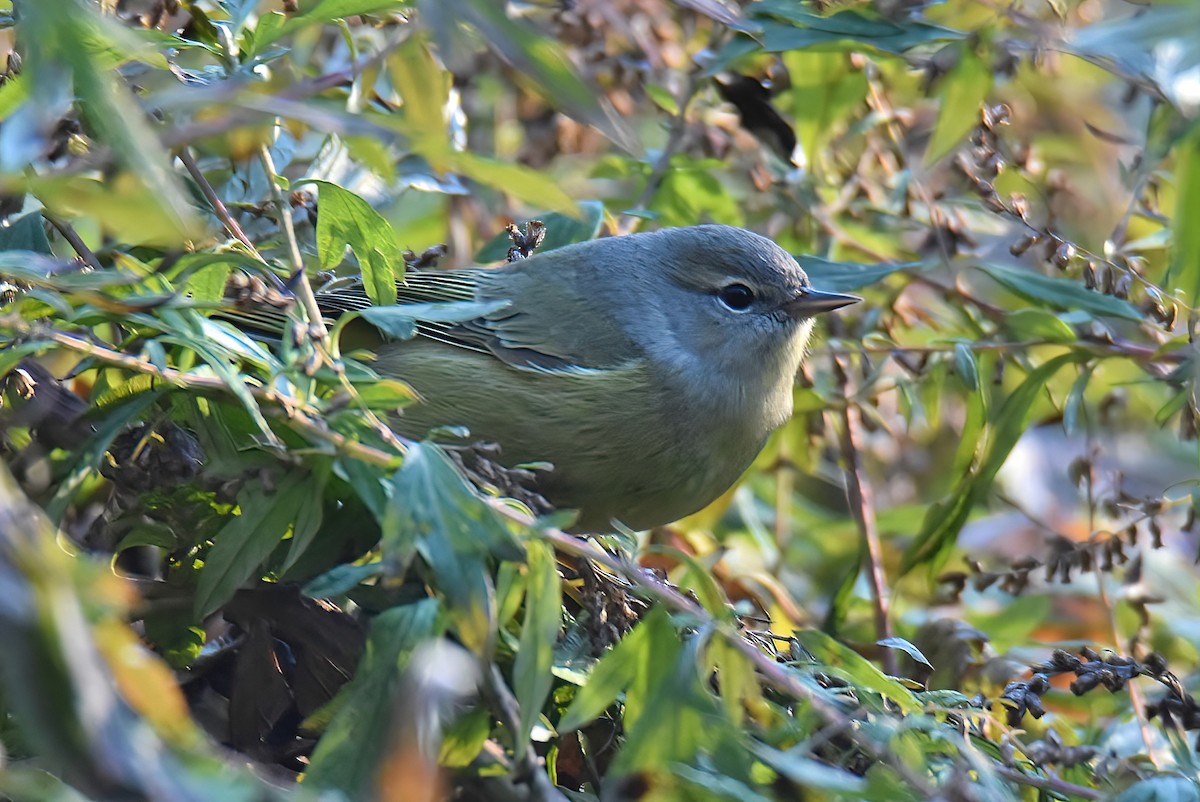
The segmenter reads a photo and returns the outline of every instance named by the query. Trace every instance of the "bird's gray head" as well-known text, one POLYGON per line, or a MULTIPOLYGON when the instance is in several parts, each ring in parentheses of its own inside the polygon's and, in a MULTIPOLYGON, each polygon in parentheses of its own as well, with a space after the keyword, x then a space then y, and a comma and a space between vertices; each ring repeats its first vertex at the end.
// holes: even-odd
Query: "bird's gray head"
POLYGON ((676 362, 680 369, 720 373, 752 392, 759 379, 790 382, 800 363, 815 315, 855 302, 856 297, 814 290, 807 275, 787 252, 768 239, 737 227, 709 225, 665 230, 629 238, 642 257, 626 263, 632 285, 643 285, 639 296, 653 303, 636 303, 639 322, 631 321, 643 334, 642 345, 656 357, 676 362))

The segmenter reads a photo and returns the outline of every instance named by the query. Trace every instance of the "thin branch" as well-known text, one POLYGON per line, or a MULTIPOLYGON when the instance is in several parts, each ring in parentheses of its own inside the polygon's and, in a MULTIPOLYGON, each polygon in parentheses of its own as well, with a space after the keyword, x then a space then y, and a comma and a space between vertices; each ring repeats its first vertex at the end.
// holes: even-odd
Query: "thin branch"
POLYGON ((305 266, 296 235, 290 206, 284 196, 277 180, 279 176, 268 146, 263 143, 259 149, 259 156, 267 175, 270 194, 277 213, 279 223, 285 233, 294 275, 290 283, 294 292, 300 300, 305 312, 310 333, 317 342, 324 342, 328 336, 322 313, 317 303, 314 293, 305 273, 305 266))
POLYGON ((188 147, 182 147, 178 152, 178 157, 212 207, 215 214, 230 234, 248 248, 250 252, 257 260, 265 262, 254 244, 230 213, 210 183, 199 168, 188 147))
MULTIPOLYGON (((632 210, 643 210, 660 187, 669 169, 673 157, 682 145, 687 126, 687 113, 691 103, 706 79, 706 66, 693 61, 693 66, 688 75, 687 83, 678 101, 678 111, 671 121, 667 141, 653 165, 642 191, 632 206, 632 210)), ((727 33, 727 29, 719 25, 714 27, 707 50, 715 50, 727 33)), ((619 233, 625 234, 630 233, 638 218, 634 215, 626 214, 619 225, 619 233)))
POLYGON ((995 773, 1012 782, 1055 793, 1074 796, 1087 800, 1098 800, 1106 796, 1099 791, 1059 779, 1030 775, 1008 767, 998 766, 993 769, 995 773))
MULTIPOLYGON (((514 776, 513 781, 527 783, 532 798, 537 802, 567 802, 567 798, 555 787, 542 767, 543 762, 530 742, 526 743, 523 750, 514 738, 513 748, 516 759, 513 768, 513 773, 524 775, 520 777, 514 776)), ((520 712, 518 703, 514 695, 507 685, 497 665, 492 664, 485 678, 486 686, 493 697, 501 719, 511 734, 519 733, 520 712)))
MULTIPOLYGON (((265 388, 248 386, 247 390, 257 401, 268 405, 263 411, 284 422, 291 428, 314 440, 326 443, 340 453, 380 467, 396 467, 401 455, 380 450, 357 442, 327 428, 321 418, 319 411, 301 407, 293 400, 265 388)), ((230 393, 229 388, 221 378, 185 373, 173 368, 159 368, 149 361, 114 350, 61 330, 40 328, 31 331, 26 325, 25 330, 36 338, 45 339, 68 350, 89 356, 105 363, 145 374, 177 387, 203 392, 230 393)))
POLYGON ((94 252, 84 243, 82 239, 69 223, 51 214, 43 208, 42 217, 53 225, 76 252, 84 262, 94 269, 101 270, 103 266, 94 252))
MULTIPOLYGON (((872 489, 862 465, 861 412, 856 404, 848 403, 841 408, 841 448, 847 482, 846 491, 849 506, 859 530, 865 553, 865 567, 873 603, 877 639, 881 640, 892 637, 893 633, 890 621, 887 583, 883 562, 883 553, 876 520, 872 489)), ((834 359, 834 370, 843 388, 843 396, 849 400, 855 397, 856 389, 841 362, 834 359)), ((894 676, 898 673, 895 652, 891 649, 885 649, 881 658, 885 672, 894 676)))

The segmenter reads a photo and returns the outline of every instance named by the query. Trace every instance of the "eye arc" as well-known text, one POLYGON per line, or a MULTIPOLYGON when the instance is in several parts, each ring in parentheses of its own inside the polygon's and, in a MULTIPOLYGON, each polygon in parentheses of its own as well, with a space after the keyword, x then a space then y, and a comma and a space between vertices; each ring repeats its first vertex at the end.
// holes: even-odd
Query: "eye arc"
POLYGON ((755 300, 755 294, 753 290, 741 283, 733 283, 720 288, 717 292, 717 298, 725 307, 735 312, 743 312, 750 308, 755 300))

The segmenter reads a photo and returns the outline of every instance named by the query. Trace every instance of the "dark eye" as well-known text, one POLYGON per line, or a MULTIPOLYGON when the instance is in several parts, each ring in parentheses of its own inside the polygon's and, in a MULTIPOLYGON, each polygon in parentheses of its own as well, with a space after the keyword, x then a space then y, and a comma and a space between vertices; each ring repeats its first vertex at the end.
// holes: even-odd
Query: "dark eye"
POLYGON ((721 303, 732 311, 739 312, 746 311, 755 300, 755 294, 749 287, 740 283, 734 283, 721 288, 717 291, 717 296, 721 303))

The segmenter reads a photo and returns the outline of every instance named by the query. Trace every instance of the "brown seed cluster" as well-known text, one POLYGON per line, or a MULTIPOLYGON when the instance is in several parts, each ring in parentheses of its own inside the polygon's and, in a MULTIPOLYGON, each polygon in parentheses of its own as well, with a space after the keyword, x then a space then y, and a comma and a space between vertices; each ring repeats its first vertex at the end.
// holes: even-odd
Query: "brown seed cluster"
MULTIPOLYGON (((990 211, 1013 218, 1021 224, 1023 233, 1009 245, 1010 254, 1019 257, 1029 252, 1039 253, 1045 262, 1061 272, 1078 272, 1086 288, 1124 300, 1136 300, 1137 307, 1169 332, 1175 327, 1179 309, 1172 300, 1140 275, 1139 258, 1121 254, 1106 258, 1089 253, 1053 230, 1051 226, 1033 221, 1027 197, 1017 192, 1002 197, 994 183, 1008 163, 1001 150, 1000 128, 1009 124, 1012 112, 1004 104, 983 108, 980 123, 971 135, 969 149, 956 155, 955 165, 990 211)), ((1052 176, 1050 190, 1064 189, 1066 178, 1052 176)))

